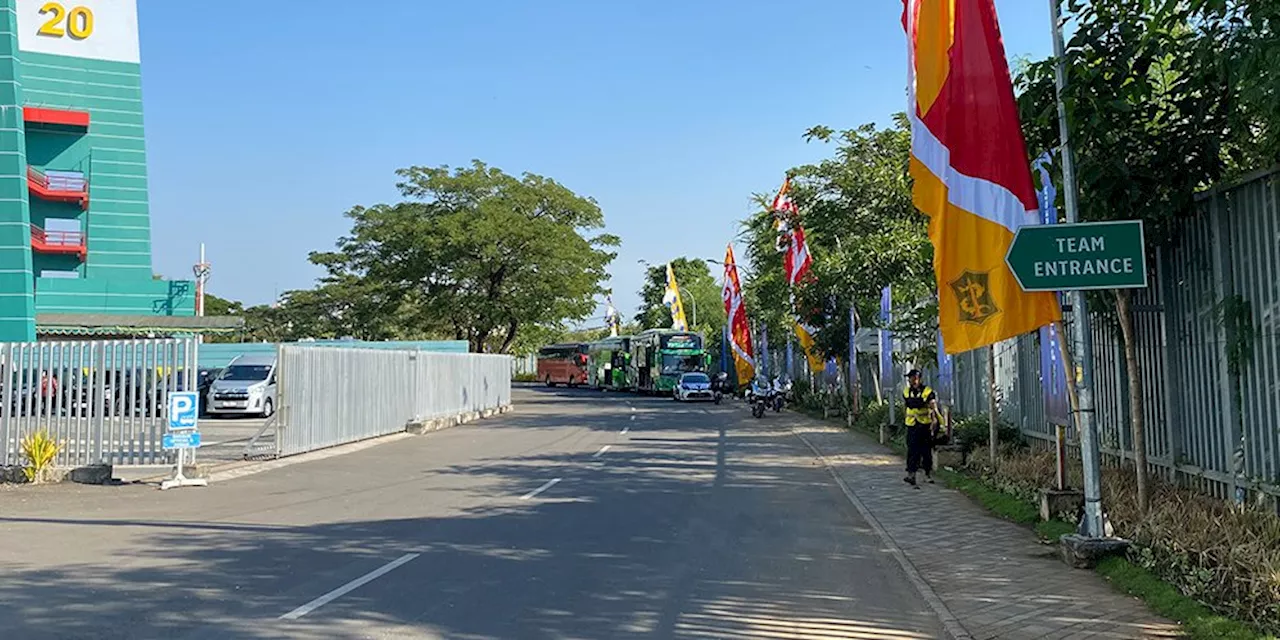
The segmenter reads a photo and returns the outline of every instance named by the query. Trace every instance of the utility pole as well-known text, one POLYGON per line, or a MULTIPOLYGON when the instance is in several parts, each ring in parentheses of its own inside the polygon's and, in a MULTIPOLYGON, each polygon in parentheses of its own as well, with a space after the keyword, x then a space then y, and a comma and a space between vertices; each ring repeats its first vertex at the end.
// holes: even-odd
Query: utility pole
MULTIPOLYGON (((1078 290, 1069 293, 1072 310, 1071 338, 1077 371, 1067 370, 1068 385, 1076 385, 1077 406, 1073 407, 1075 412, 1083 464, 1085 505, 1084 514, 1085 533, 1088 537, 1101 538, 1105 534, 1102 518, 1100 487, 1100 454, 1094 413, 1092 348, 1090 325, 1085 293, 1078 290)), ((1067 224, 1079 222, 1075 168, 1070 146, 1067 114, 1063 96, 1066 86, 1065 46, 1061 20, 1060 0, 1049 0, 1055 59, 1055 80, 1060 136, 1067 224)))
POLYGON ((196 278, 196 289, 195 312, 195 316, 204 316, 205 288, 206 282, 210 272, 210 266, 206 260, 204 243, 200 243, 199 262, 193 268, 193 272, 196 278))

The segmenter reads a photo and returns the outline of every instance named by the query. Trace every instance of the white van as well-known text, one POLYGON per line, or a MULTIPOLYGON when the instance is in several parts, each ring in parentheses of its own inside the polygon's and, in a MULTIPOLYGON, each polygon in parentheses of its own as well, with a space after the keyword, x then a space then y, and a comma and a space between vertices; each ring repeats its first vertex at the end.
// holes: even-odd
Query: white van
POLYGON ((254 415, 267 417, 273 414, 276 406, 277 365, 276 355, 241 355, 232 360, 211 384, 207 396, 207 411, 211 416, 228 415, 254 415))

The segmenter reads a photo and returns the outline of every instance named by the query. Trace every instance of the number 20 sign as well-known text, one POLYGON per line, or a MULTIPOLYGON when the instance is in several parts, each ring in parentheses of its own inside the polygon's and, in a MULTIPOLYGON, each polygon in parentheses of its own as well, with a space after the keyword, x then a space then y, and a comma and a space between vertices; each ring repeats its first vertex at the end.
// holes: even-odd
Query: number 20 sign
POLYGON ((85 39, 92 35, 94 27, 94 14, 90 8, 83 6, 75 6, 68 8, 60 2, 47 2, 40 8, 39 13, 46 21, 38 28, 38 33, 43 36, 59 38, 66 36, 79 40, 85 39))
MULTIPOLYGON (((16 7, 19 48, 22 52, 129 63, 140 63, 138 40, 137 0, 7 0, 16 7)), ((77 64, 62 60, 53 66, 77 68, 77 64)), ((127 68, 113 70, 114 73, 133 71, 127 68)), ((101 83, 113 84, 118 82, 118 78, 101 83)), ((33 70, 34 75, 46 72, 33 70)))

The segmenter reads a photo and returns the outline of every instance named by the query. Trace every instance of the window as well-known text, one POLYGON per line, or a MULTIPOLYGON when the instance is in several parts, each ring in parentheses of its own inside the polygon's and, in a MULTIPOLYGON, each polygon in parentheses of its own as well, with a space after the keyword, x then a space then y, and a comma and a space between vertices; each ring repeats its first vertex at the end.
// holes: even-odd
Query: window
POLYGON ((668 375, 694 371, 702 371, 704 357, 700 355, 669 355, 663 355, 661 365, 661 373, 668 375))
POLYGON ((222 372, 218 379, 230 381, 248 381, 255 382, 267 379, 272 370, 271 365, 231 365, 222 372))

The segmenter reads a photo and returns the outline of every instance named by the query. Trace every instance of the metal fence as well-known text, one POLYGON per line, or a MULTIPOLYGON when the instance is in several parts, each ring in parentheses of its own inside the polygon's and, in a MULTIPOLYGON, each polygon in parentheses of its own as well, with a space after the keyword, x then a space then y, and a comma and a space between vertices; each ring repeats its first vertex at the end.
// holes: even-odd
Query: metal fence
POLYGON ((528 375, 536 375, 537 371, 537 358, 536 354, 529 354, 511 358, 513 376, 528 375))
MULTIPOLYGON (((1241 499, 1250 491, 1280 497, 1280 169, 1257 173, 1239 184, 1203 195, 1197 215, 1181 224, 1173 241, 1153 254, 1151 286, 1133 295, 1136 354, 1142 388, 1148 460, 1154 472, 1221 497, 1241 499)), ((1104 456, 1114 461, 1132 457, 1127 367, 1121 334, 1113 319, 1098 313, 1091 322, 1097 422, 1104 456)), ((1038 336, 1029 335, 997 345, 997 393, 1002 415, 1032 438, 1048 439, 1053 432, 1044 408, 1044 379, 1038 336)), ((961 413, 984 413, 987 394, 985 349, 955 358, 955 409, 961 413)))
POLYGON ((511 403, 511 362, 508 356, 283 345, 279 347, 278 410, 246 448, 248 457, 275 457, 292 455, 403 431, 410 422, 455 416, 503 407, 511 403))
POLYGON ((162 448, 161 439, 166 427, 166 404, 169 391, 194 391, 197 351, 195 339, 77 341, 0 344, 0 467, 27 464, 20 447, 24 437, 42 429, 62 446, 54 462, 55 466, 75 467, 100 464, 127 465, 165 464, 172 456, 162 448))

